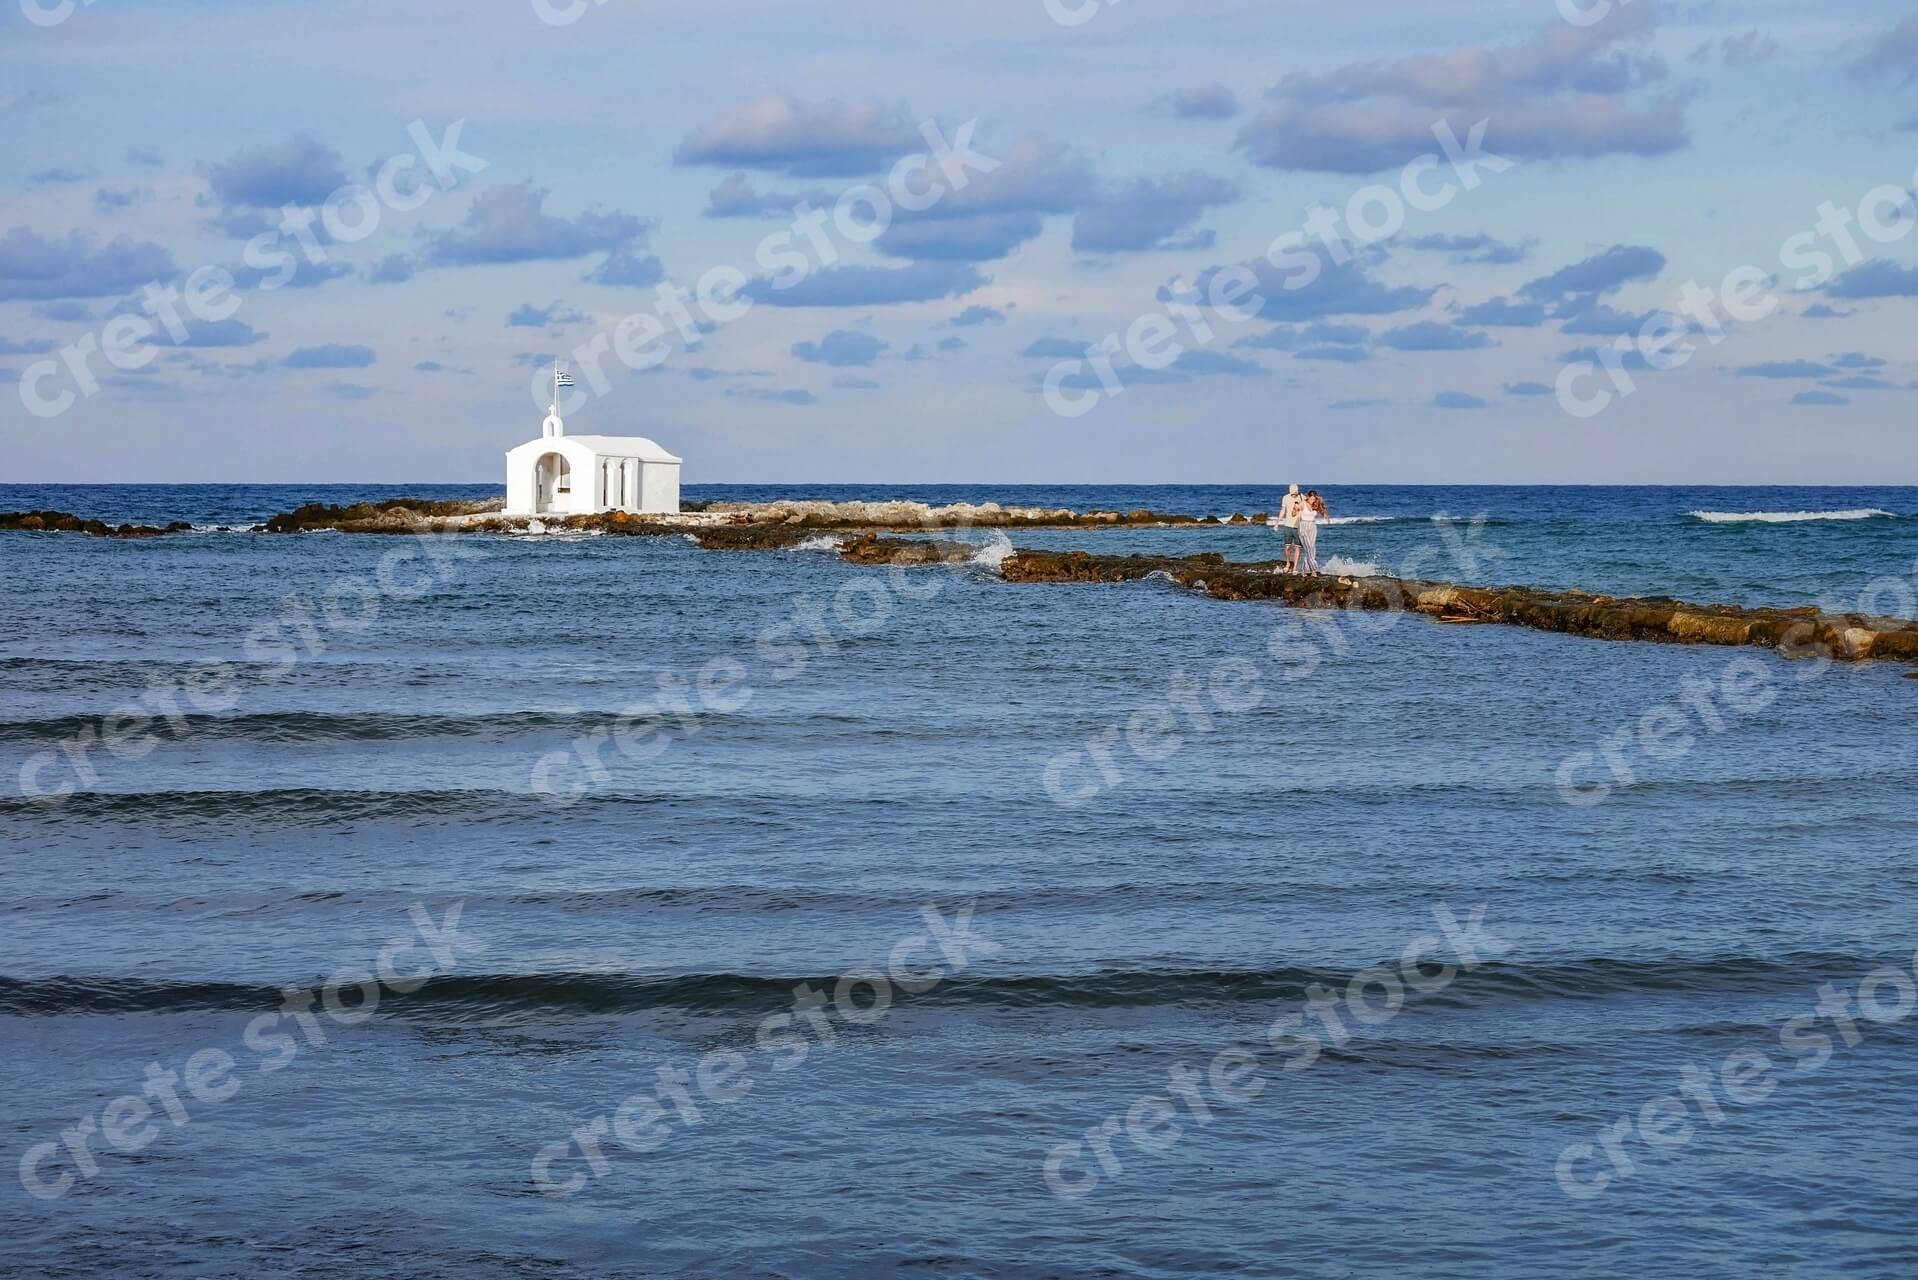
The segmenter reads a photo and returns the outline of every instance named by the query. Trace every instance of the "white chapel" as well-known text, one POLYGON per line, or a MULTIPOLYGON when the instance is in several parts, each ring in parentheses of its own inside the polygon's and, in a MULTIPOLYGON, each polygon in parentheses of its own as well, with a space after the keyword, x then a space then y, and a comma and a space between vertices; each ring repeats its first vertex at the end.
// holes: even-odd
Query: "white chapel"
POLYGON ((571 385, 571 377, 555 368, 554 400, 542 425, 542 436, 506 452, 507 486, 505 515, 578 515, 622 511, 640 514, 676 513, 680 510, 680 470, 682 461, 648 438, 567 434, 557 406, 558 388, 571 385))

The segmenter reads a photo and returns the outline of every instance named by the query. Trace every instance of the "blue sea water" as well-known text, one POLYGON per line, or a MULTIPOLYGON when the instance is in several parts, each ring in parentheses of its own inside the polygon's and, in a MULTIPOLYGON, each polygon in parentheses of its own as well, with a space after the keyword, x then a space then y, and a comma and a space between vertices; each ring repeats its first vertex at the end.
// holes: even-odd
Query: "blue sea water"
MULTIPOLYGON (((887 574, 821 552, 707 553, 681 538, 272 536, 234 531, 307 501, 496 495, 496 486, 0 487, 0 506, 207 529, 151 542, 0 532, 0 1132, 0 1275, 1382 1276, 1908 1276, 1918 1270, 1918 1012, 1894 1017, 1918 947, 1918 684, 1895 664, 1822 665, 1755 651, 1650 645, 1213 601, 1159 582, 1009 585, 985 530, 976 564, 887 574), (381 968, 382 947, 455 908, 472 950, 389 952, 394 974, 439 968, 413 991, 377 987, 374 1013, 296 1020, 282 991, 381 968), (128 1094, 146 1100, 151 1137, 135 1151, 63 1135, 128 1094), (202 1099, 179 1082, 180 1125, 146 1079, 216 1050, 232 1062, 202 1099), (1726 1059, 1763 1052, 1771 1091, 1732 1099, 1726 1059), (626 1144, 609 1122, 635 1096, 659 1102, 647 1140, 626 1144), (1396 1010, 1374 974, 1368 1004, 1323 1004, 1378 965, 1403 980, 1396 1010), (1250 1060, 1258 1094, 1233 1101, 1207 1069, 1250 1060), (763 1048, 761 1025, 782 1013, 808 1052, 763 1048), (851 970, 898 975, 881 1010, 869 984, 834 988, 851 970), (1684 1142, 1658 1126, 1661 1098, 1686 1111, 1684 1142), (970 903, 973 947, 937 938, 970 903), (1479 952, 1448 941, 1483 905, 1479 952), (1687 1092, 1687 1067, 1713 1073, 1709 1108, 1687 1092), (802 983, 828 1000, 814 1021, 794 1008, 802 983), (571 1135, 604 1118, 596 1160, 571 1135), (744 1063, 729 1090, 699 1063, 744 1063), (1412 988, 1450 960, 1458 969, 1439 990, 1412 988), (1855 1002, 1817 1014, 1826 984, 1855 1002)), ((1918 489, 1493 488, 1331 487, 1322 554, 1423 577, 1899 613, 1918 588, 1918 489)), ((1231 515, 1272 510, 1275 487, 688 487, 690 499, 901 497, 1231 515)), ((1268 529, 1020 531, 1018 544, 1275 556, 1268 529)))

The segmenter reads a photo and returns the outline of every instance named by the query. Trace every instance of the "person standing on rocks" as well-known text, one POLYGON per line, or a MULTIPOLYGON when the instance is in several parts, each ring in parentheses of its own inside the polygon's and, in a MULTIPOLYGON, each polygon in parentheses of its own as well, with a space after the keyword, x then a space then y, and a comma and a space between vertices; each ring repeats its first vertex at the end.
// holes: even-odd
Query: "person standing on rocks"
POLYGON ((1298 505, 1297 528, 1300 555, 1298 571, 1308 576, 1316 576, 1320 573, 1316 542, 1319 521, 1327 515, 1325 503, 1316 490, 1310 490, 1298 505))
POLYGON ((1305 502, 1296 483, 1290 485, 1280 504, 1278 512, 1272 519, 1271 524, 1283 539, 1283 573, 1297 573, 1300 553, 1300 512, 1305 502))

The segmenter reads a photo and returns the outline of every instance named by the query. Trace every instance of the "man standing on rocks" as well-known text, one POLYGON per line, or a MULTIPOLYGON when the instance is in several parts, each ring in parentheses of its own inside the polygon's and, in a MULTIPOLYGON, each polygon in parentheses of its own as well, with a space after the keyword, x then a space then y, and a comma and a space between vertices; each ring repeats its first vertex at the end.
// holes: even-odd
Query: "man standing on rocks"
POLYGON ((1283 572, 1297 573, 1300 549, 1299 524, 1304 501, 1297 484, 1293 482, 1281 502, 1278 512, 1271 520, 1271 526, 1282 536, 1284 548, 1284 559, 1283 572))

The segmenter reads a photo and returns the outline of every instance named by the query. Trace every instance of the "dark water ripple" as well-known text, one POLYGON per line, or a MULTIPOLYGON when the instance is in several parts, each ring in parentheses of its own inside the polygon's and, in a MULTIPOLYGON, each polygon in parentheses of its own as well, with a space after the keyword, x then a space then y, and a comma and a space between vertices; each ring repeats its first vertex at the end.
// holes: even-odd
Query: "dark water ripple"
MULTIPOLYGON (((664 1008, 706 1012, 776 1007, 801 985, 832 986, 838 975, 818 973, 783 976, 730 973, 686 973, 658 976, 559 972, 553 973, 448 975, 394 1001, 390 1009, 429 1016, 470 1011, 477 1016, 512 1010, 619 1012, 664 1008)), ((1867 960, 1852 956, 1805 953, 1772 958, 1720 957, 1632 960, 1603 957, 1546 964, 1485 963, 1429 998, 1455 1006, 1510 1000, 1598 999, 1631 992, 1762 992, 1803 989, 1809 980, 1870 971, 1885 964, 1910 968, 1911 955, 1867 960)), ((1347 971, 1288 967, 1253 971, 1104 969, 1086 973, 954 977, 915 997, 915 1005, 1023 1008, 1140 1008, 1301 1000, 1313 984, 1342 985, 1351 975, 1347 971)), ((61 976, 28 981, 0 977, 0 1017, 208 1010, 250 1010, 276 1006, 282 998, 278 986, 61 976)))

